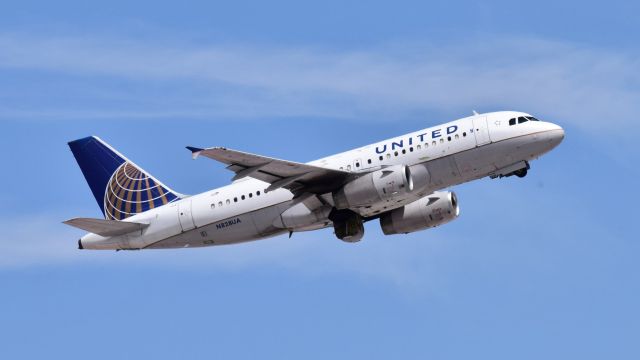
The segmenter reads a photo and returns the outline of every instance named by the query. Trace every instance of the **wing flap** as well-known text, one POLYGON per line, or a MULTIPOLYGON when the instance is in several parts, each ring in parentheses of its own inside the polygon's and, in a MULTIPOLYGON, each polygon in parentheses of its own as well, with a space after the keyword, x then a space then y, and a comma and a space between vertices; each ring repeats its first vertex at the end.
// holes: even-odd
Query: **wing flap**
POLYGON ((75 218, 62 222, 65 224, 105 237, 122 235, 136 231, 140 231, 149 226, 149 224, 131 222, 114 220, 110 220, 90 218, 75 218))
POLYGON ((235 173, 233 180, 237 180, 247 176, 264 181, 272 185, 267 190, 272 191, 282 187, 295 192, 305 192, 320 194, 332 191, 340 187, 351 174, 348 172, 263 156, 220 147, 208 148, 204 149, 191 147, 187 147, 192 153, 194 159, 200 155, 226 164, 228 169, 235 173))

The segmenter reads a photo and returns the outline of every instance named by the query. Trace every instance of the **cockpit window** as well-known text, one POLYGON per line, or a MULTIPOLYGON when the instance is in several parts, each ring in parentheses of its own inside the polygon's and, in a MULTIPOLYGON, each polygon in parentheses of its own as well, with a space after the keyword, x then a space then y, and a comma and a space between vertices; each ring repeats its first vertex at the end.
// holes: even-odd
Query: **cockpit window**
POLYGON ((523 123, 529 121, 541 121, 536 118, 531 116, 520 116, 522 117, 514 118, 513 118, 509 120, 509 124, 510 126, 523 123))

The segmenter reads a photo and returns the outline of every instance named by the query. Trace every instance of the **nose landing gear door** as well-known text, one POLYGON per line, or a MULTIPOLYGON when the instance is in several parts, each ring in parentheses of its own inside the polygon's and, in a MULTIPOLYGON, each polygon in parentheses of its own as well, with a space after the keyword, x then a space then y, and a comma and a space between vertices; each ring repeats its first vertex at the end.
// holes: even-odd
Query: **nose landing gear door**
POLYGON ((491 142, 489 131, 487 123, 487 116, 477 116, 473 118, 473 127, 474 127, 473 131, 475 136, 476 142, 476 146, 479 146, 487 144, 491 142))
POLYGON ((178 212, 180 224, 182 228, 183 232, 191 230, 195 228, 195 224, 193 220, 192 213, 192 200, 188 199, 179 202, 178 208, 178 212))

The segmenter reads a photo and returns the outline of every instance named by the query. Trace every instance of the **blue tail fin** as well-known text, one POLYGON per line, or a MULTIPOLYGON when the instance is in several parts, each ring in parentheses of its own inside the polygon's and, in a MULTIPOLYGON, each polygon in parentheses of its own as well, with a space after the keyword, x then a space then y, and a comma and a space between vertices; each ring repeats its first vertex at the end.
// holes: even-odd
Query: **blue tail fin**
POLYGON ((183 195, 175 192, 160 182, 112 148, 107 144, 97 137, 92 136, 73 141, 68 144, 88 184, 106 219, 122 220, 131 216, 180 199, 183 195))

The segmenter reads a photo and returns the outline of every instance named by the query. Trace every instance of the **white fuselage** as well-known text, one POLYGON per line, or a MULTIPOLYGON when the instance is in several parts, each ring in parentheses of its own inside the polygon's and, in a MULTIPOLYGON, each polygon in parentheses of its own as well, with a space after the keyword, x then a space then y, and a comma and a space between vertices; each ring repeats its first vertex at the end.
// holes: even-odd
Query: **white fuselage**
MULTIPOLYGON (((458 184, 496 174, 514 164, 535 159, 558 145, 564 136, 563 129, 553 123, 533 121, 512 125, 508 123, 509 119, 529 114, 517 112, 496 112, 468 117, 317 160, 309 163, 316 166, 353 172, 368 172, 392 165, 423 166, 428 174, 427 186, 391 203, 387 202, 355 210, 366 218, 406 205, 433 192, 458 184)), ((292 231, 303 231, 317 229, 333 225, 325 212, 313 212, 307 209, 305 203, 293 203, 293 193, 285 189, 265 192, 269 184, 252 178, 244 178, 229 185, 186 198, 131 217, 125 220, 151 224, 140 232, 108 238, 93 234, 86 235, 81 239, 84 249, 136 249, 193 247, 229 244, 260 239, 292 231)), ((329 194, 321 198, 326 202, 332 201, 329 194)))

